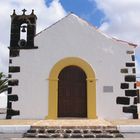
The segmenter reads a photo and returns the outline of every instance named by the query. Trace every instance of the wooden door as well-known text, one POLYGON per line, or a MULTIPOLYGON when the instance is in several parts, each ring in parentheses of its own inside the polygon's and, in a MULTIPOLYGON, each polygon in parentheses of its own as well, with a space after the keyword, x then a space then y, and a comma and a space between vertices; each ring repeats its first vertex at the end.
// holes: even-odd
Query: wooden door
POLYGON ((69 66, 65 68, 60 72, 58 79, 59 77, 58 88, 58 117, 87 117, 87 92, 86 79, 86 75, 84 71, 80 68, 75 66, 69 66))

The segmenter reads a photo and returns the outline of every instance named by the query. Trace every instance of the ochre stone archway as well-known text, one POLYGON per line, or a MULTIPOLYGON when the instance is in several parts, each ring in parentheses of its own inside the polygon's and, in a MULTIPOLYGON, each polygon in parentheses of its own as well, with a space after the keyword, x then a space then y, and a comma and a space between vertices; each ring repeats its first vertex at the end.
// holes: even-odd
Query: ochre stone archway
POLYGON ((87 77, 87 111, 87 118, 89 119, 93 119, 97 118, 96 115, 96 83, 95 74, 91 66, 85 61, 80 58, 74 57, 68 57, 70 58, 65 58, 56 63, 52 69, 49 76, 49 92, 48 103, 49 101, 48 108, 48 116, 45 118, 50 119, 56 119, 58 118, 57 113, 58 115, 58 78, 59 74, 63 68, 67 67, 68 66, 76 66, 81 68, 85 73, 87 77))

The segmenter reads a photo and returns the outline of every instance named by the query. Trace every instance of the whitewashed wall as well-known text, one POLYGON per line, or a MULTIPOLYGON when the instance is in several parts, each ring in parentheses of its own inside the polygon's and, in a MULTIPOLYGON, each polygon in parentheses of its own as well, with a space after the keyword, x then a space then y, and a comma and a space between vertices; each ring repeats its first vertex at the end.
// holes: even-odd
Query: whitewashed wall
POLYGON ((20 73, 13 74, 12 77, 19 80, 19 86, 13 88, 13 92, 19 96, 19 101, 12 104, 14 109, 20 110, 20 115, 12 118, 37 119, 43 119, 47 116, 48 112, 48 80, 49 74, 52 68, 58 61, 67 57, 78 57, 84 60, 89 63, 95 72, 96 76, 96 89, 97 115, 99 118, 112 119, 125 118, 126 116, 122 111, 122 106, 116 104, 116 96, 124 96, 124 91, 120 87, 120 83, 124 81, 124 76, 120 73, 120 69, 125 67, 125 63, 131 61, 130 55, 126 54, 126 50, 133 50, 133 46, 130 46, 126 43, 119 42, 106 36, 90 25, 76 16, 71 14, 49 28, 43 31, 35 37, 35 45, 40 48, 33 50, 20 50, 20 57, 13 58, 12 65, 20 66, 20 73), (113 93, 103 93, 103 86, 113 86, 113 93))

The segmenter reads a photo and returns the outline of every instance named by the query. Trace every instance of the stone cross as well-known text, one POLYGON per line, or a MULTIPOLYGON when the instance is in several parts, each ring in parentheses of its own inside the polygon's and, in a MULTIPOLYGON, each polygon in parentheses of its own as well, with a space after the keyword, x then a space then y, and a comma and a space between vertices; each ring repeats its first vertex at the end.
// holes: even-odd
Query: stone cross
POLYGON ((24 9, 21 11, 23 11, 23 15, 25 15, 25 12, 28 10, 24 9))

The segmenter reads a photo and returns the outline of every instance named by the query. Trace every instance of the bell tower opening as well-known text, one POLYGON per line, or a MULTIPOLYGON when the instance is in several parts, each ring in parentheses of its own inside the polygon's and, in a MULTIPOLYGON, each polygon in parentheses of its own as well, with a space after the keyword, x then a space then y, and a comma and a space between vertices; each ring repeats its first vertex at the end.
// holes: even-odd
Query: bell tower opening
POLYGON ((24 23, 20 26, 20 39, 18 43, 19 46, 22 47, 26 47, 27 43, 27 25, 28 24, 24 23))
POLYGON ((38 47, 34 46, 34 37, 36 33, 36 22, 37 18, 35 14, 34 15, 34 10, 32 10, 31 14, 27 15, 26 16, 26 11, 27 10, 23 9, 23 14, 21 15, 17 15, 14 9, 12 16, 11 14, 11 31, 10 44, 10 48, 13 49, 33 49, 38 47))
POLYGON ((23 39, 27 41, 27 25, 28 24, 24 23, 20 26, 20 40, 23 39))

